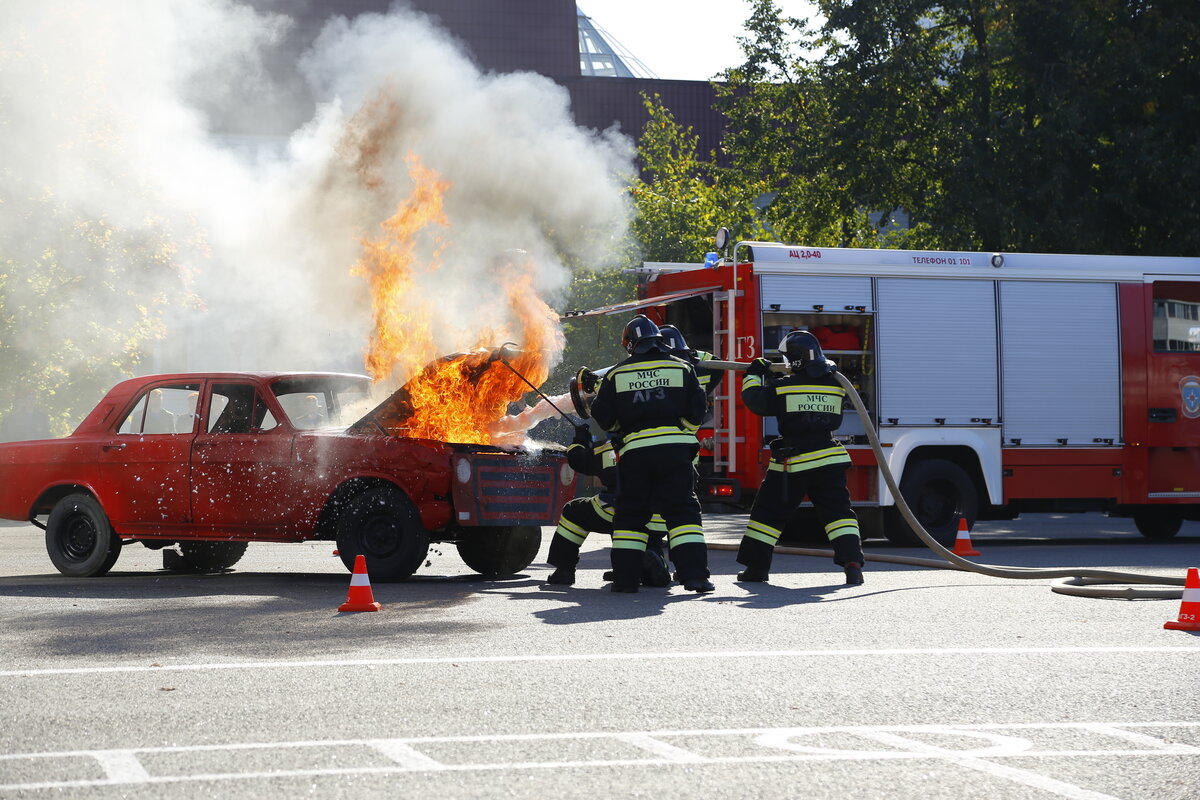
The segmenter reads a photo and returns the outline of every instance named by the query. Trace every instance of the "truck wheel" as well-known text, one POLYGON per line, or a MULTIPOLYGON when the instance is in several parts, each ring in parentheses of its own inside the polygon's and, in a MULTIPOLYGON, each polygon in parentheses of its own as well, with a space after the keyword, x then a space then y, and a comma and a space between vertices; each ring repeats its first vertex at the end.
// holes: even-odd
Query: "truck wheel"
POLYGON ((179 546, 182 554, 181 559, 183 567, 190 571, 205 573, 221 571, 232 566, 240 560, 247 550, 248 542, 210 541, 180 541, 179 546))
MULTIPOLYGON (((967 473, 953 462, 942 459, 927 459, 908 466, 900 482, 901 493, 914 514, 928 532, 940 543, 947 547, 952 546, 957 536, 959 517, 965 518, 969 526, 973 525, 978 512, 978 497, 975 485, 967 473)), ((895 506, 886 509, 885 535, 891 543, 901 546, 919 546, 924 544, 895 506)))
POLYGON ((336 539, 340 557, 348 569, 352 570, 357 555, 364 555, 369 578, 373 582, 394 582, 406 579, 414 573, 425 559, 429 548, 428 534, 422 524, 417 509, 402 491, 392 486, 381 486, 364 491, 352 498, 338 519, 336 539))
POLYGON ((487 577, 493 577, 513 575, 529 566, 537 555, 541 541, 541 528, 534 526, 508 526, 504 527, 481 527, 467 530, 457 545, 460 556, 468 567, 487 577))
POLYGON ((51 561, 60 573, 73 577, 90 577, 102 575, 111 569, 121 552, 121 541, 114 532, 100 504, 90 495, 79 493, 66 496, 55 505, 48 518, 45 537, 47 551, 51 561))
POLYGON ((1175 536, 1181 528, 1183 519, 1181 513, 1164 507, 1153 506, 1141 508, 1134 512, 1133 519, 1138 530, 1145 538, 1156 539, 1167 539, 1175 536))

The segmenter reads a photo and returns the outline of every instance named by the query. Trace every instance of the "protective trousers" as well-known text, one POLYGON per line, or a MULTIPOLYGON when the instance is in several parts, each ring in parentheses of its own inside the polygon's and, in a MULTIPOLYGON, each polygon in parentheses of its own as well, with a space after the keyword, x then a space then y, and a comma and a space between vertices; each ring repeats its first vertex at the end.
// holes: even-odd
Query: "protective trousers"
POLYGON ((823 526, 834 551, 834 561, 839 567, 852 562, 861 565, 864 561, 857 518, 852 510, 845 477, 848 464, 836 464, 805 470, 786 472, 780 463, 773 461, 754 501, 746 531, 741 541, 736 561, 752 569, 769 571, 775 546, 788 519, 806 495, 811 499, 817 519, 823 526))
MULTIPOLYGON (((563 567, 572 569, 578 564, 580 550, 590 532, 612 535, 613 528, 614 507, 597 496, 575 498, 563 506, 559 522, 549 548, 547 562, 556 568, 563 567)), ((648 549, 661 555, 666 528, 660 516, 654 515, 648 525, 648 549)))
POLYGON ((669 553, 680 582, 708 578, 707 551, 703 536, 700 505, 695 493, 693 460, 695 445, 664 444, 623 451, 618 461, 619 487, 615 505, 612 558, 615 586, 634 587, 638 586, 643 554, 647 546, 646 526, 654 512, 660 514, 667 526, 669 553))

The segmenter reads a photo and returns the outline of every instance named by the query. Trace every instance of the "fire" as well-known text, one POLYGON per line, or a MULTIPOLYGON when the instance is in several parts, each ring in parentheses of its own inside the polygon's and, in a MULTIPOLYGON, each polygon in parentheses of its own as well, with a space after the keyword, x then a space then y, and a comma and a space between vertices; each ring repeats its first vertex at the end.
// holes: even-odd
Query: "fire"
POLYGON ((537 387, 548 378, 550 354, 558 350, 557 314, 535 293, 531 265, 510 258, 498 264, 490 277, 498 283, 520 330, 484 329, 477 332, 473 352, 442 361, 433 335, 435 314, 431 302, 415 302, 414 279, 419 273, 438 273, 449 225, 442 200, 451 185, 412 154, 405 158, 414 188, 392 217, 382 223, 382 235, 362 241, 363 253, 352 272, 366 278, 370 284, 374 325, 364 363, 373 380, 407 380, 408 399, 412 409, 398 434, 458 443, 493 444, 502 440, 492 431, 511 403, 530 390, 517 371, 537 387), (521 344, 505 351, 510 369, 497 358, 496 347, 510 340, 521 344), (417 254, 421 241, 433 255, 422 258, 417 254))

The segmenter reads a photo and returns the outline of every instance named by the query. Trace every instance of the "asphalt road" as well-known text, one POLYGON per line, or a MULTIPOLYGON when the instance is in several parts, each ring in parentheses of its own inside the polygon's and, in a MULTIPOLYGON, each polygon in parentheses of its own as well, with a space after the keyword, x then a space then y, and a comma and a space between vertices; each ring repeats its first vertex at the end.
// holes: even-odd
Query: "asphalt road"
MULTIPOLYGON (((218 575, 179 575, 161 571, 161 554, 132 545, 106 578, 68 579, 52 571, 38 530, 25 524, 0 529, 0 797, 285 797, 596 798, 1103 798, 1193 800, 1200 795, 1200 635, 1162 629, 1179 612, 1180 600, 1102 600, 1056 595, 1046 580, 1008 581, 960 572, 871 563, 863 586, 849 588, 826 559, 778 555, 771 585, 737 584, 732 551, 711 552, 716 593, 698 597, 676 587, 623 595, 605 592, 606 538, 589 540, 575 588, 543 587, 548 568, 541 559, 515 579, 489 582, 469 573, 452 548, 437 547, 413 581, 371 587, 382 612, 339 615, 350 578, 328 544, 254 545, 233 571, 218 575)), ((1096 566, 1179 576, 1200 562, 1200 524, 1190 522, 1174 541, 1147 542, 1126 522, 1091 514, 982 524, 971 534, 982 562, 1029 566, 1096 566)), ((714 540, 735 542, 745 518, 709 516, 705 523, 714 540)), ((868 552, 929 555, 870 542, 868 552)))

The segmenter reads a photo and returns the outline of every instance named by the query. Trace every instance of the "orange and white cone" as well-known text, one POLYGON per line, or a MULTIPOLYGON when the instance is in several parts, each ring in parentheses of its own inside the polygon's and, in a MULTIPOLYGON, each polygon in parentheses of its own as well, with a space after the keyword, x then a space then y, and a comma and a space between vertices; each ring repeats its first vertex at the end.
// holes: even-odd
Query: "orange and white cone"
POLYGON ((1182 600, 1177 620, 1169 621, 1163 624, 1165 629, 1175 630, 1200 631, 1200 569, 1192 567, 1188 571, 1182 596, 1182 600))
POLYGON ((979 551, 975 550, 972 544, 970 537, 966 519, 960 517, 957 535, 952 552, 956 555, 961 556, 977 556, 982 554, 979 551))
POLYGON ((374 600, 364 556, 360 554, 355 556, 355 562, 347 599, 337 610, 340 612, 381 611, 381 604, 374 600))

